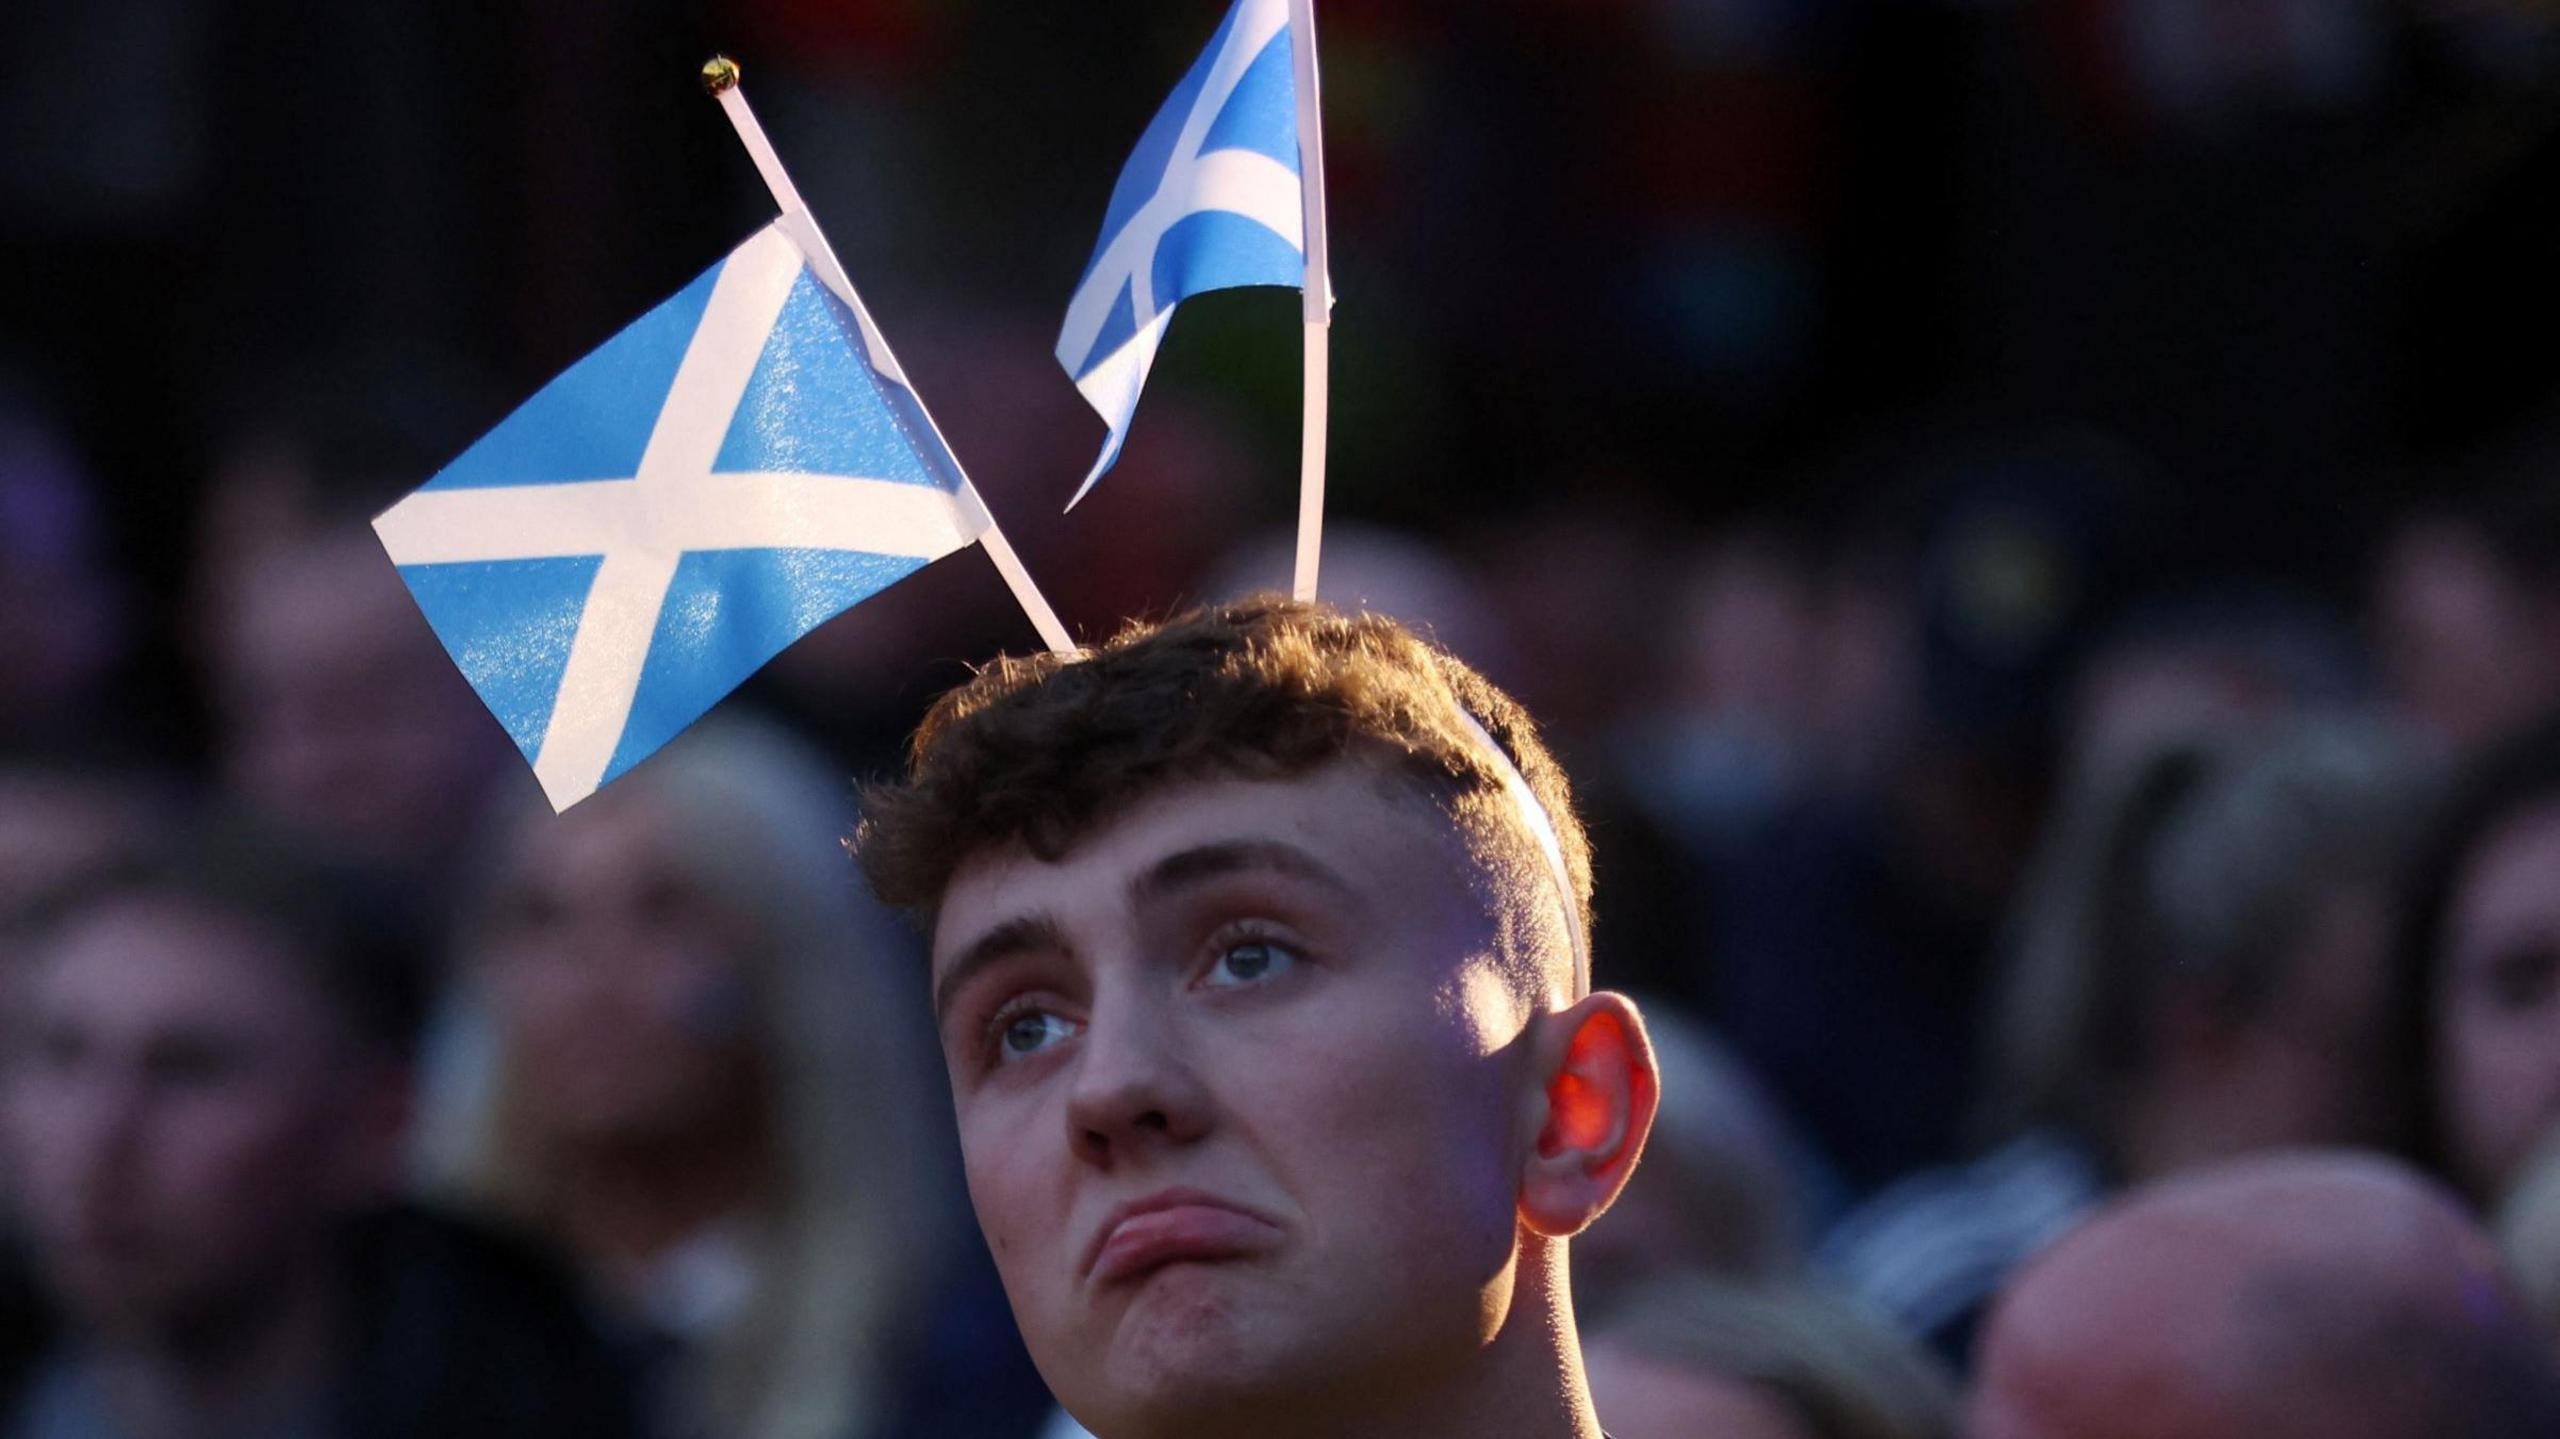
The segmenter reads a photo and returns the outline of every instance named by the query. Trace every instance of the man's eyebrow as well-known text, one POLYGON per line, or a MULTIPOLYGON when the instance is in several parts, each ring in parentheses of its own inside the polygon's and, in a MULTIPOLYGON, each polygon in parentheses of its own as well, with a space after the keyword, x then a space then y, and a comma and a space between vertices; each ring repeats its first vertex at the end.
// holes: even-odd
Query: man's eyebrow
POLYGON ((1010 919, 987 931, 961 950, 935 985, 932 1006, 938 1026, 945 1017, 954 997, 975 975, 993 965, 1027 953, 1067 950, 1070 946, 1055 919, 1034 913, 1010 919))
POLYGON ((1346 878, 1303 849, 1277 840, 1237 840, 1200 844, 1163 857, 1130 882, 1130 898, 1137 903, 1161 900, 1184 889, 1237 874, 1264 870, 1307 881, 1349 897, 1358 891, 1346 878))

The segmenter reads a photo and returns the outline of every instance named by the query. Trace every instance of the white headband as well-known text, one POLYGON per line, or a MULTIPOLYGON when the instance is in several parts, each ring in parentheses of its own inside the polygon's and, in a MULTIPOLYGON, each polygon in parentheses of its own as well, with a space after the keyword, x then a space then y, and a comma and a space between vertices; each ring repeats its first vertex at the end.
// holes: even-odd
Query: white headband
POLYGON ((1560 901, 1575 963, 1576 999, 1590 992, 1590 957, 1581 909, 1551 816, 1511 757, 1479 720, 1461 704, 1457 712, 1490 753, 1495 770, 1545 860, 1560 901))

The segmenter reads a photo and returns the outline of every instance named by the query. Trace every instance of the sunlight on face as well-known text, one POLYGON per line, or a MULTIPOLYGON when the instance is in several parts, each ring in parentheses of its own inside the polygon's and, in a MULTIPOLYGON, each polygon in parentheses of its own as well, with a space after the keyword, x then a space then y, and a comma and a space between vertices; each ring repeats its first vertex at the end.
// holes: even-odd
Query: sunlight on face
POLYGON ((1393 795, 1373 769, 1347 761, 1290 782, 1209 781, 1172 788, 1092 834, 1056 865, 1014 849, 978 854, 961 869, 944 898, 934 948, 937 1009, 972 1195, 1035 1360, 1071 1412, 1109 1433, 1192 1429, 1279 1393, 1304 1406, 1394 1389, 1458 1367, 1500 1326, 1512 1294, 1524 1003, 1492 974, 1493 922, 1469 886, 1464 847, 1424 805, 1393 795))

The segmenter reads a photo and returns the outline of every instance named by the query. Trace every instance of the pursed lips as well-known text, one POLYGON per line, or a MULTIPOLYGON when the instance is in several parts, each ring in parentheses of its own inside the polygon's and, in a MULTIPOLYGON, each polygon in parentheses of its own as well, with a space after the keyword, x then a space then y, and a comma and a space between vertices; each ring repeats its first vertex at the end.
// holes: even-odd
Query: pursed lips
POLYGON ((1265 1217, 1202 1190, 1169 1189, 1131 1201, 1112 1210, 1099 1225, 1083 1256, 1082 1273, 1095 1283, 1112 1284, 1136 1278, 1171 1263, 1212 1261, 1245 1257, 1271 1249, 1281 1236, 1280 1226, 1265 1217))

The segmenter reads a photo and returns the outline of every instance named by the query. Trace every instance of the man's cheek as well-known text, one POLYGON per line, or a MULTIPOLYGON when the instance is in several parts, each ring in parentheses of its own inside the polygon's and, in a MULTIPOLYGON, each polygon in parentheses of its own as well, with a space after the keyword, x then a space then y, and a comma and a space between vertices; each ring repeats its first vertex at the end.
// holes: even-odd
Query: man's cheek
POLYGON ((1042 1195, 1055 1195, 1056 1186, 1042 1184, 1022 1145, 987 1145, 988 1153, 975 1148, 964 1151, 964 1177, 981 1230, 1009 1288, 1017 1282, 1014 1270, 1036 1254, 1044 1214, 1042 1195))
POLYGON ((1425 1192, 1446 1192, 1446 1186, 1481 1187, 1490 1171, 1507 1171, 1510 1120, 1503 1099, 1500 1070, 1495 1061, 1444 1055, 1427 1064, 1398 1063, 1338 1071, 1318 1111, 1329 1116, 1332 1143, 1371 1155, 1370 1166, 1407 1170, 1425 1192))
POLYGON ((1437 1270, 1453 1261, 1471 1271, 1497 1269, 1509 1256, 1516 1226, 1516 1180, 1507 1161, 1506 1130, 1475 1107, 1432 1102, 1418 1095, 1411 1104, 1357 1105, 1344 1111, 1317 1177, 1333 1192, 1334 1208, 1366 1211, 1385 1263, 1437 1270))

